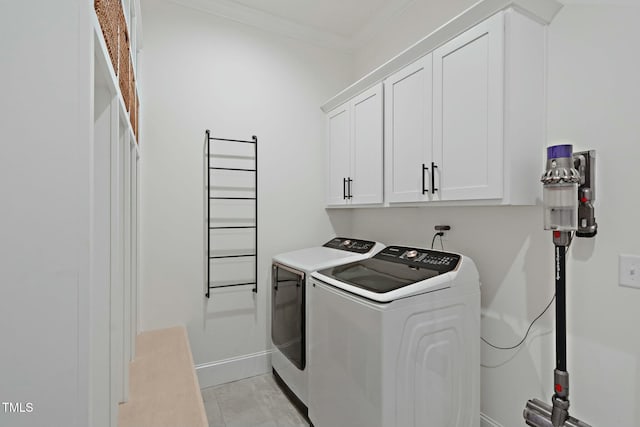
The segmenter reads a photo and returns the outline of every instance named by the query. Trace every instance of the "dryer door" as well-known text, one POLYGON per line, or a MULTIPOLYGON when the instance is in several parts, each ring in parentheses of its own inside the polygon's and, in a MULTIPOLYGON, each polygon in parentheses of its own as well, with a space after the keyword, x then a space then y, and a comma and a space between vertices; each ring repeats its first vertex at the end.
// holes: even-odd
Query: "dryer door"
POLYGON ((305 273, 277 263, 272 264, 272 342, 295 366, 302 371, 305 367, 305 273))

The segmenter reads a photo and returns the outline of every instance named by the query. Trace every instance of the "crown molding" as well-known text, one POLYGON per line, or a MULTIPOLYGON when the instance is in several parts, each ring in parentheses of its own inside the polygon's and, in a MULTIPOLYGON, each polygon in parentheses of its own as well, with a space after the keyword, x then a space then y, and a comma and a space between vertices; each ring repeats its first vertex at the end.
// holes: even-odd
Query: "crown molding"
MULTIPOLYGON (((347 37, 301 24, 275 15, 252 8, 231 0, 165 0, 177 5, 224 18, 235 22, 319 46, 350 53, 368 43, 383 26, 385 21, 401 12, 417 0, 389 0, 383 8, 379 10, 371 20, 352 37, 347 37)), ((559 9, 559 3, 554 0, 480 0, 461 15, 482 13, 489 9, 497 10, 512 6, 531 17, 544 23, 548 23, 559 9)))
POLYGON ((341 36, 296 23, 292 21, 227 0, 166 0, 172 3, 228 19, 232 21, 271 32, 283 36, 299 40, 323 47, 345 51, 350 51, 352 44, 349 38, 341 36))

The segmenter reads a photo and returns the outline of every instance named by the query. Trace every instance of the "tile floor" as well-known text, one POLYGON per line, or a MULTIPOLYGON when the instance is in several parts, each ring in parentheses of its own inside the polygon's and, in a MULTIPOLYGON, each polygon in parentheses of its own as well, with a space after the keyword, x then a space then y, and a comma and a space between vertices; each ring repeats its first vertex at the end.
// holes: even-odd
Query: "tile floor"
POLYGON ((209 388, 202 389, 202 395, 210 427, 308 427, 309 425, 281 391, 271 374, 268 374, 209 388))

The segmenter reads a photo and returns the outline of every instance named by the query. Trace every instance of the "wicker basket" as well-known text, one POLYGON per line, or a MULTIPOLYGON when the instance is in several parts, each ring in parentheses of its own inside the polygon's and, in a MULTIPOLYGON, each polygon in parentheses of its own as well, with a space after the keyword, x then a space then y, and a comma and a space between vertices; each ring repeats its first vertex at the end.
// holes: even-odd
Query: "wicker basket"
POLYGON ((117 73, 118 55, 118 29, 117 12, 120 7, 121 9, 121 2, 118 0, 95 0, 94 6, 112 64, 116 73, 117 73))
POLYGON ((128 59, 129 79, 128 83, 129 87, 129 92, 128 111, 130 112, 135 106, 135 92, 136 88, 135 85, 135 81, 133 67, 133 63, 131 58, 130 49, 128 52, 128 59))
POLYGON ((138 133, 138 124, 139 104, 133 70, 133 66, 130 51, 130 43, 126 20, 120 0, 94 0, 94 5, 105 40, 114 71, 119 81, 119 85, 126 109, 130 114, 130 119, 132 127, 137 139, 138 133))
POLYGON ((119 84, 127 111, 130 111, 131 103, 131 65, 129 40, 125 17, 121 7, 119 9, 119 29, 118 33, 119 37, 119 63, 118 70, 119 84))

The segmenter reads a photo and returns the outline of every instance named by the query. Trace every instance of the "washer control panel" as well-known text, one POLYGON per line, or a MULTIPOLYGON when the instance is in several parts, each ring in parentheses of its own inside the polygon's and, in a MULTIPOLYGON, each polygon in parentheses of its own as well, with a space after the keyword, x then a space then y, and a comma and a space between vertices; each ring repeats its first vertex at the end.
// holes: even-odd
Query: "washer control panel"
POLYGON ((322 245, 325 247, 359 253, 364 254, 369 252, 375 247, 375 242, 371 241, 339 237, 337 237, 322 245))
POLYGON ((437 271, 441 273, 447 272, 455 269, 460 261, 461 256, 457 254, 425 249, 400 246, 389 246, 384 249, 374 256, 374 258, 397 263, 408 265, 412 267, 422 268, 426 268, 437 271))

